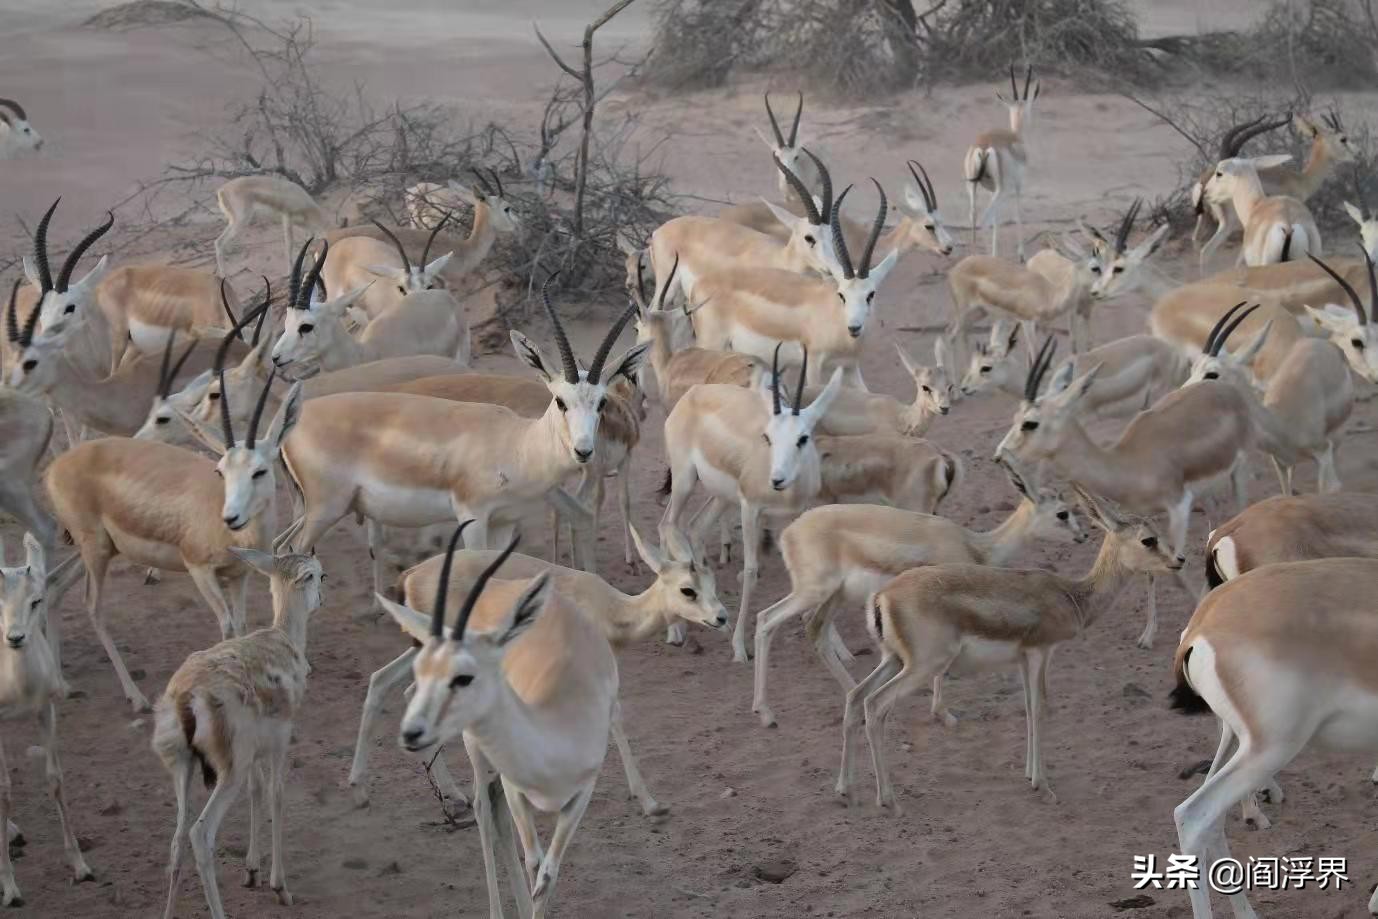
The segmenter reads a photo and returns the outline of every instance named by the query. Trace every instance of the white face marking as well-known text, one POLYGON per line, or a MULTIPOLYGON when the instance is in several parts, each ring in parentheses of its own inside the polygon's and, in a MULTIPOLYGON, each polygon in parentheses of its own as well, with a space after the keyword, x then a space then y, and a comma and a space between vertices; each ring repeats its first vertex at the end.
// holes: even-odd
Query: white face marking
POLYGON ((46 587, 44 567, 41 552, 35 557, 31 548, 30 557, 36 564, 10 568, 0 568, 0 622, 3 626, 6 649, 21 650, 31 636, 42 627, 45 616, 46 587))

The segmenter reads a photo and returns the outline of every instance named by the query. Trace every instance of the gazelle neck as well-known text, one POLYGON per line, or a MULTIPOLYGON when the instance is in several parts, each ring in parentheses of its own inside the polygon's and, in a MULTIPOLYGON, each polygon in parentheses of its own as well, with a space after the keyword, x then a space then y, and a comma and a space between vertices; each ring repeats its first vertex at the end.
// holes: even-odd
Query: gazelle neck
POLYGON ((1036 507, 1033 502, 1023 497, 1018 506, 1008 517, 992 530, 984 532, 971 531, 971 542, 981 559, 981 564, 999 567, 1007 564, 1022 547, 1029 537, 1035 520, 1036 507))
POLYGON ((1026 108, 1026 104, 1019 104, 1015 105, 1010 105, 1008 110, 1010 131, 1022 140, 1027 115, 1026 108))
POLYGON ((664 629, 667 622, 661 613, 662 606, 657 585, 653 584, 640 594, 627 595, 608 585, 607 590, 607 601, 596 604, 599 608, 584 610, 595 618, 608 641, 616 650, 632 642, 648 638, 664 629))
POLYGON ((544 414, 528 424, 511 452, 513 457, 512 468, 521 472, 522 481, 512 483, 520 491, 524 491, 523 485, 546 486, 542 490, 557 484, 579 468, 561 436, 562 416, 553 398, 544 414))
POLYGON ((1327 145, 1319 135, 1313 142, 1306 161, 1299 175, 1299 187, 1294 196, 1305 202, 1326 180, 1334 170, 1335 162, 1329 154, 1327 145))
POLYGON ((490 206, 485 202, 480 200, 475 206, 472 226, 466 242, 472 264, 478 264, 486 257, 496 239, 496 231, 492 224, 490 206))
POLYGON ((1125 501, 1125 482, 1134 480, 1138 474, 1130 457, 1112 454, 1089 437, 1078 420, 1072 419, 1067 423, 1065 436, 1049 459, 1070 477, 1090 492, 1120 503, 1135 503, 1125 501))
POLYGON ((130 379, 116 375, 99 379, 91 377, 64 349, 58 357, 59 365, 54 384, 46 394, 52 402, 73 415, 80 423, 105 433, 132 434, 142 423, 141 414, 146 415, 150 395, 147 381, 130 379))
POLYGON ((1256 173, 1251 171, 1246 171, 1242 174, 1236 176, 1232 192, 1232 202, 1242 224, 1247 226, 1252 213, 1259 201, 1264 197, 1264 193, 1261 182, 1256 173))
POLYGON ((309 611, 305 609, 301 597, 288 584, 279 584, 279 579, 275 577, 271 586, 274 607, 273 628, 283 632, 292 646, 300 655, 305 656, 309 611))
POLYGON ((666 317, 658 317, 652 320, 654 331, 650 356, 650 362, 656 377, 656 381, 662 405, 668 405, 671 382, 669 372, 669 365, 674 353, 670 343, 671 329, 666 317))
POLYGON ((369 358, 364 345, 348 333, 340 319, 322 317, 318 322, 318 334, 328 334, 329 338, 319 350, 316 360, 319 365, 320 372, 332 372, 368 362, 369 358))
POLYGON ((1103 539, 1100 549, 1091 569, 1084 577, 1068 581, 1065 586, 1068 598, 1071 602, 1078 631, 1082 631, 1097 620, 1113 602, 1115 598, 1136 572, 1122 561, 1121 554, 1121 542, 1117 536, 1107 533, 1103 539))

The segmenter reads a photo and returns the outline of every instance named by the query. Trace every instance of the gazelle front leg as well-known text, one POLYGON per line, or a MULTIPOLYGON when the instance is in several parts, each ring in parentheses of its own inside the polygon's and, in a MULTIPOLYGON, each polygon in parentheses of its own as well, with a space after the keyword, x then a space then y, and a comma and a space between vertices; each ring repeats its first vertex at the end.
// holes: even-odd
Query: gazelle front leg
POLYGON ((474 772, 474 812, 479 831, 489 902, 489 919, 503 919, 504 915, 497 874, 495 844, 497 835, 494 810, 495 792, 494 785, 500 781, 498 774, 490 765, 475 744, 466 735, 465 744, 474 772))
MULTIPOLYGON (((770 645, 773 634, 783 624, 817 606, 819 600, 808 592, 801 591, 791 593, 759 614, 754 639, 755 654, 754 673, 753 709, 760 717, 762 725, 766 727, 776 726, 776 719, 766 700, 770 645)), ((828 662, 829 656, 826 648, 819 648, 819 656, 828 662)), ((809 628, 814 629, 813 620, 809 620, 809 628)))
POLYGON ((560 810, 549 847, 542 862, 532 889, 533 910, 531 919, 544 919, 548 911, 564 854, 586 810, 596 783, 596 776, 560 810))
MULTIPOLYGON (((190 840, 197 868, 205 894, 212 919, 226 919, 218 887, 215 858, 215 841, 218 830, 226 812, 243 786, 246 769, 234 769, 229 776, 222 775, 219 782, 212 791, 203 811, 190 830, 190 840)), ((249 759, 247 752, 244 759, 249 759)))
POLYGON ((612 709, 611 732, 624 766, 630 794, 638 800, 646 816, 660 816, 669 812, 669 808, 657 802, 651 794, 644 780, 630 746, 623 723, 620 701, 615 701, 612 709))
POLYGON ((241 634, 242 625, 237 623, 220 583, 213 568, 189 565, 187 570, 198 590, 216 618, 221 630, 221 641, 241 634))
POLYGON ((750 610, 751 597, 758 574, 758 552, 760 540, 760 507, 742 499, 740 503, 743 538, 743 568, 741 574, 741 592, 738 616, 733 635, 733 662, 748 662, 748 656, 745 637, 750 610))
POLYGON ((1151 650, 1156 633, 1158 613, 1157 606, 1156 577, 1150 573, 1146 575, 1148 586, 1148 609, 1146 625, 1136 642, 1138 649, 1151 650))
POLYGON ((147 699, 134 683, 116 646, 104 622, 100 608, 100 602, 103 580, 109 560, 107 556, 83 558, 87 568, 87 610, 92 626, 116 673, 117 678, 125 695, 136 713, 145 713, 152 710, 147 699))
POLYGON ((1028 694, 1028 717, 1031 725, 1030 736, 1032 759, 1030 782, 1034 790, 1043 789, 1045 801, 1056 804, 1057 798, 1047 779, 1042 759, 1041 732, 1043 718, 1046 712, 1046 702, 1045 697, 1047 656, 1042 649, 1032 649, 1025 654, 1025 666, 1027 670, 1028 694))
POLYGON ((875 669, 847 693, 844 712, 842 757, 835 792, 840 798, 849 799, 854 781, 855 767, 855 751, 863 724, 864 700, 879 687, 900 672, 902 663, 898 656, 882 651, 885 655, 875 669))
POLYGON ((593 530, 595 518, 593 512, 582 502, 556 486, 546 493, 546 500, 553 505, 561 516, 568 521, 572 532, 575 536, 572 545, 577 567, 585 571, 594 572, 596 567, 593 544, 596 540, 593 530), (588 534, 589 538, 581 539, 577 537, 581 533, 588 534))
POLYGON ((287 760, 290 738, 290 727, 285 732, 273 754, 269 767, 268 792, 271 821, 272 850, 269 886, 276 894, 280 904, 290 907, 293 903, 293 898, 286 885, 283 857, 284 848, 282 839, 284 823, 285 801, 285 777, 288 766, 287 760))
MULTIPOLYGON (((0 846, 0 904, 7 906, 23 906, 23 899, 15 879, 8 844, 0 846)), ((8 825, 12 813, 11 788, 8 766, 4 756, 3 747, 0 745, 0 825, 8 825)))

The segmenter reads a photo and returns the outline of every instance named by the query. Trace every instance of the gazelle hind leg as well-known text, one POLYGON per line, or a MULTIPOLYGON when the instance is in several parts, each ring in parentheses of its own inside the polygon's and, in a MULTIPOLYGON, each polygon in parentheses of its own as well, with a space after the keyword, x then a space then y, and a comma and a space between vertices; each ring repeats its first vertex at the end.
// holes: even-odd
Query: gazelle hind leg
POLYGON ((669 812, 669 808, 657 802, 649 790, 640 771, 626 734, 623 722, 620 701, 615 701, 612 709, 611 732, 623 764, 629 788, 630 795, 638 800, 645 816, 660 816, 669 812))
POLYGON ((1025 658, 1029 672, 1029 704, 1027 715, 1031 723, 1032 772, 1030 779, 1033 789, 1044 791, 1044 798, 1050 803, 1056 803, 1057 799, 1047 779, 1042 757, 1042 730, 1047 711, 1046 702, 1046 672, 1049 658, 1040 648, 1026 653, 1025 658))
POLYGON ((234 615, 214 570, 210 568, 199 566, 188 566, 188 573, 208 606, 215 616, 220 627, 222 641, 240 634, 234 615))
POLYGON ((268 781, 268 799, 271 816, 271 839, 272 847, 269 886, 275 893, 280 904, 290 907, 293 903, 293 897, 286 887, 283 836, 285 805, 285 782, 288 766, 287 757, 290 740, 290 727, 283 733, 270 761, 268 781))
POLYGON ((171 842, 168 872, 169 885, 168 896, 163 917, 167 919, 173 919, 174 909, 181 872, 181 860, 187 812, 187 803, 194 775, 193 760, 188 750, 185 757, 179 758, 173 770, 173 781, 176 798, 177 814, 173 837, 171 842))
POLYGON ((748 656, 745 638, 748 620, 751 612, 751 599, 758 575, 761 509, 754 505, 742 500, 741 511, 743 542, 743 565, 741 576, 739 609, 732 640, 734 662, 747 663, 748 656))
POLYGON ((562 860, 592 797, 596 781, 596 776, 568 802, 559 811, 555 829, 532 888, 533 911, 531 919, 544 919, 549 909, 562 860))
POLYGON ((233 769, 229 775, 221 775, 201 814, 190 830, 190 840, 196 864, 212 919, 226 919, 218 887, 215 858, 215 842, 219 827, 226 813, 243 786, 246 769, 233 769))
POLYGON ((1136 642, 1136 646, 1141 649, 1148 650, 1152 649, 1156 633, 1158 617, 1157 590, 1157 578, 1151 573, 1146 575, 1148 587, 1148 609, 1145 627, 1136 642))
POLYGON ((87 567, 87 610, 92 626, 116 673, 117 678, 125 695, 135 712, 144 713, 152 710, 147 699, 134 683, 104 621, 100 606, 103 581, 110 558, 103 553, 87 557, 83 552, 87 567))
MULTIPOLYGON (((759 714, 763 726, 771 727, 778 723, 766 699, 771 640, 776 630, 787 621, 804 614, 818 603, 813 591, 794 591, 758 614, 755 636, 753 711, 759 714)), ((820 651, 822 658, 827 656, 820 651)))
POLYGON ((805 624, 806 635, 812 643, 817 654, 844 692, 849 692, 856 684, 846 666, 853 658, 850 654, 845 658, 840 654, 835 636, 841 641, 835 627, 835 614, 845 600, 842 591, 838 590, 819 604, 812 614, 806 617, 805 624))
POLYGON ((840 769, 834 792, 844 799, 850 798, 855 775, 855 751, 863 724, 862 716, 864 699, 877 688, 893 678, 902 669, 902 662, 898 656, 882 649, 883 656, 877 667, 846 694, 843 724, 843 740, 840 769))
POLYGON ((898 814, 900 810, 888 772, 888 763, 884 746, 885 730, 890 711, 900 699, 911 694, 931 680, 935 672, 917 669, 907 663, 899 672, 863 700, 863 713, 866 737, 870 751, 877 784, 876 803, 878 807, 892 807, 898 814))
MULTIPOLYGON (((0 904, 7 906, 22 906, 24 901, 15 879, 8 845, 0 845, 0 904)), ((3 747, 0 747, 0 824, 7 825, 12 813, 11 782, 7 763, 4 756, 3 747)))

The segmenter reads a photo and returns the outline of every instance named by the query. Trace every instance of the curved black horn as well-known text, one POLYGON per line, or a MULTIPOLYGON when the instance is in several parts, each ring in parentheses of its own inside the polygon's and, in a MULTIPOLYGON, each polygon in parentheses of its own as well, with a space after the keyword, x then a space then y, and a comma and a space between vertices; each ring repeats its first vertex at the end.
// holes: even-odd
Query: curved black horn
POLYGON ((627 324, 635 314, 636 308, 634 304, 626 309, 614 324, 601 343, 594 356, 586 375, 587 381, 592 384, 598 384, 608 355, 611 349, 627 324))
POLYGON ((505 191, 501 182, 499 173, 491 167, 488 168, 496 187, 498 196, 501 197, 505 196, 505 191))
POLYGON ((34 333, 40 316, 41 297, 34 305, 21 330, 18 344, 23 348, 27 348, 32 342, 34 333))
MULTIPOLYGON (((261 419, 272 384, 275 378, 277 367, 273 366, 264 384, 252 414, 248 430, 246 445, 247 449, 254 450, 261 419)), ((222 404, 226 401, 222 383, 222 404)))
POLYGON ((11 109, 20 120, 27 120, 27 115, 25 110, 19 103, 14 100, 6 98, 0 98, 0 106, 6 107, 11 109))
POLYGON ((1038 390, 1055 353, 1057 344, 1055 337, 1050 334, 1044 341, 1030 367, 1026 380, 1024 395, 1025 401, 1032 403, 1037 400, 1038 390))
POLYGON ((1211 330, 1203 347, 1203 353, 1214 356, 1218 352, 1217 339, 1221 330, 1234 314, 1247 304, 1247 300, 1236 304, 1219 318, 1211 330))
MULTIPOLYGON (((193 337, 178 359, 173 364, 166 377, 166 381, 160 394, 165 399, 170 395, 171 387, 188 359, 198 344, 198 340, 193 337)), ((171 345, 171 335, 169 341, 169 349, 171 345)))
POLYGON ((773 415, 778 416, 781 412, 781 402, 779 390, 779 353, 783 343, 778 341, 773 351, 771 377, 771 387, 773 399, 773 415))
POLYGON ((773 133, 776 140, 777 148, 784 148, 786 145, 785 137, 782 133, 769 99, 769 94, 767 91, 764 95, 765 105, 773 133))
POLYGON ((1125 251, 1131 231, 1143 204, 1143 198, 1136 198, 1124 215, 1118 229, 1115 244, 1115 253, 1121 253, 1125 251))
MULTIPOLYGON (((258 318, 267 311, 268 307, 266 299, 265 302, 244 315, 239 320, 221 340, 217 349, 213 365, 213 370, 218 373, 223 369, 225 357, 233 340, 237 337, 242 338, 242 330, 252 321, 258 318)), ((222 391, 222 402, 224 397, 222 391)))
POLYGON ((832 211, 833 186, 830 174, 823 162, 808 149, 801 150, 814 163, 819 175, 821 195, 821 203, 820 216, 825 219, 832 211))
MULTIPOLYGON (((468 622, 476 603, 489 581, 504 562, 512 555, 520 541, 520 534, 515 534, 509 543, 491 563, 483 570, 474 584, 457 614, 452 639, 457 642, 462 640, 468 622)), ((448 572, 442 567, 442 583, 448 580, 448 572)))
POLYGON ((1016 103, 1020 98, 1013 64, 1012 61, 1009 65, 1009 77, 1013 99, 1016 103))
MULTIPOLYGON (((656 305, 656 309, 663 310, 665 306, 665 301, 676 274, 680 260, 677 251, 665 284, 662 289, 656 305)), ((638 262, 638 279, 640 283, 640 262, 638 262)))
POLYGON ((880 203, 875 220, 860 259, 857 271, 859 277, 868 278, 872 265, 872 257, 881 233, 888 210, 888 202, 882 187, 878 181, 873 178, 871 180, 876 188, 880 199, 880 203))
MULTIPOLYGON (((227 278, 222 278, 219 285, 222 304, 225 313, 230 322, 230 328, 237 326, 239 321, 229 303, 227 293, 227 278)), ((242 332, 238 335, 243 342, 242 332)))
POLYGON ((433 609, 431 628, 431 635, 436 638, 440 638, 443 634, 443 627, 450 574, 452 569, 453 556, 456 550, 460 538, 465 528, 474 521, 470 519, 458 524, 449 541, 438 584, 433 609))
POLYGON ((806 346, 801 346, 803 354, 801 368, 792 409, 793 416, 798 416, 801 410, 802 402, 807 374, 808 364, 808 350, 806 346))
MULTIPOLYGON (((1351 285, 1324 262, 1308 252, 1308 257, 1334 279, 1349 297, 1361 325, 1367 324, 1368 319, 1358 294, 1351 285)), ((1364 258, 1368 259, 1366 251, 1364 258)))
POLYGON ((34 254, 35 264, 39 275, 41 291, 40 296, 54 289, 48 256, 47 235, 49 224, 52 216, 61 199, 60 195, 44 214, 37 225, 34 236, 34 254))
POLYGON ((177 332, 175 328, 169 331, 160 364, 158 388, 157 393, 161 398, 165 399, 169 396, 171 382, 169 376, 172 350, 177 332))
POLYGON ((471 167, 470 170, 476 178, 485 194, 490 196, 496 193, 494 188, 478 168, 471 167))
POLYGON ((1215 356, 1219 353, 1230 336, 1242 323, 1250 314, 1260 308, 1262 304, 1256 304, 1239 313, 1228 326, 1224 328, 1215 343, 1215 356))
POLYGON ((1361 251, 1365 260, 1369 282, 1370 294, 1370 312, 1376 321, 1378 321, 1378 277, 1375 276, 1375 266, 1366 249, 1360 244, 1361 251))
POLYGON ((20 332, 17 317, 17 292, 22 283, 22 279, 16 279, 12 287, 8 308, 6 312, 6 328, 8 339, 12 344, 20 341, 20 332))
POLYGON ((64 262, 57 279, 55 289, 60 292, 67 291, 71 277, 80 259, 95 242, 111 229, 114 222, 113 211, 108 211, 105 223, 90 231, 77 245, 70 253, 64 262))
POLYGON ((924 167, 916 161, 911 159, 906 163, 924 199, 926 209, 930 212, 936 211, 937 206, 935 189, 924 167))
POLYGON ((846 244, 845 235, 842 230, 840 212, 845 196, 853 187, 849 184, 841 193, 833 204, 830 215, 831 230, 834 244, 835 254, 842 268, 844 278, 849 280, 855 277, 855 271, 846 244))
POLYGON ((803 91, 799 91, 796 111, 793 117, 788 143, 792 148, 797 143, 798 131, 801 118, 804 101, 803 91))
MULTIPOLYGON (((258 345, 269 311, 272 299, 271 284, 266 276, 261 276, 265 286, 264 300, 255 325, 254 332, 250 344, 253 348, 258 345)), ((244 340, 241 332, 240 339, 244 340)))
POLYGON ((1029 90, 1032 79, 1032 65, 1028 64, 1026 67, 1026 74, 1023 92, 1023 98, 1026 102, 1029 98, 1029 90))
POLYGON ((323 239, 323 245, 311 268, 304 279, 300 293, 300 308, 309 309, 311 293, 319 282, 328 253, 329 243, 328 239, 323 239))
POLYGON ((306 254, 314 240, 313 236, 304 242, 294 262, 289 279, 288 300, 288 307, 298 307, 303 265, 306 254))
POLYGON ((428 263, 429 252, 437 235, 451 218, 451 214, 447 211, 432 230, 423 249, 422 257, 420 262, 420 266, 423 270, 428 263))
POLYGON ((565 331, 551 303, 548 290, 550 283, 561 273, 557 271, 549 276, 543 284, 541 294, 544 307, 552 324, 553 332, 560 355, 565 379, 569 384, 577 384, 579 380, 579 374, 577 362, 565 331))
POLYGON ((231 415, 228 403, 228 391, 223 368, 217 372, 220 385, 221 398, 218 400, 220 409, 222 428, 224 436, 224 444, 226 451, 230 450, 235 444, 233 433, 231 415))
POLYGON ((784 176, 787 182, 800 198, 807 217, 813 225, 817 226, 825 223, 825 218, 819 214, 812 195, 802 180, 780 160, 778 156, 773 157, 775 163, 784 176))
MULTIPOLYGON (((412 267, 407 255, 405 249, 400 241, 393 232, 378 221, 375 218, 372 222, 393 244, 397 250, 407 272, 410 275, 412 267)), ((307 285, 308 292, 313 285, 307 285)))

